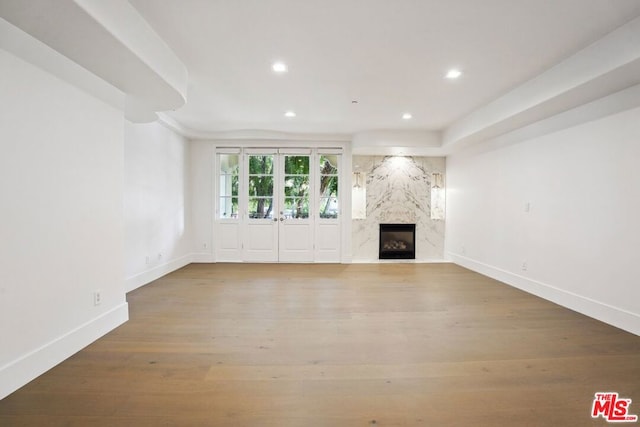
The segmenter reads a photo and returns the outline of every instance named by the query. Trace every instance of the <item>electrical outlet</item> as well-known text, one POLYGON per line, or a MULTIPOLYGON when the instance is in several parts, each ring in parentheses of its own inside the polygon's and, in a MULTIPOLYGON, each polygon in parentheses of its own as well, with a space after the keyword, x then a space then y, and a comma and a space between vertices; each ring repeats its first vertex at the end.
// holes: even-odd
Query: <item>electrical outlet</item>
POLYGON ((96 306, 100 305, 102 301, 102 297, 101 292, 100 290, 95 290, 93 294, 94 301, 94 305, 96 306))
POLYGON ((163 256, 162 253, 158 253, 158 260, 161 260, 163 256))
POLYGON ((150 264, 150 257, 148 254, 145 259, 145 261, 147 265, 150 264))
POLYGON ((466 255, 466 248, 463 244, 461 247, 461 253, 462 255, 466 255))
POLYGON ((204 249, 208 248, 208 244, 207 243, 203 243, 202 245, 204 249))
POLYGON ((522 264, 521 269, 522 267, 522 271, 527 271, 528 267, 527 261, 523 261, 522 264))

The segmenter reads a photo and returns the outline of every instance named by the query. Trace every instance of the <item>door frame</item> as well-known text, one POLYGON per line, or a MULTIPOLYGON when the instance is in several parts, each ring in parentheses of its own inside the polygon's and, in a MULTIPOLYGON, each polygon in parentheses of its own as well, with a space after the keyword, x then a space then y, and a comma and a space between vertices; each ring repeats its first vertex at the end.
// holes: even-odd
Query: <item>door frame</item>
MULTIPOLYGON (((246 250, 246 243, 250 233, 247 227, 248 207, 247 181, 248 173, 246 169, 249 154, 273 154, 277 156, 301 154, 310 156, 310 184, 312 195, 310 199, 310 228, 308 232, 312 240, 311 256, 299 259, 288 259, 283 262, 323 262, 338 263, 350 262, 351 249, 345 247, 345 243, 351 244, 351 237, 344 234, 351 231, 350 222, 351 216, 350 201, 351 175, 350 171, 351 161, 350 154, 345 154, 345 149, 331 145, 316 144, 305 147, 304 144, 288 147, 274 148, 272 144, 262 147, 258 144, 230 144, 223 147, 213 147, 213 154, 215 158, 212 174, 213 188, 212 194, 213 214, 212 223, 214 262, 279 262, 279 247, 276 257, 248 257, 246 250), (219 218, 219 196, 219 154, 238 154, 240 158, 239 213, 237 218, 219 218), (315 194, 319 189, 319 160, 321 154, 334 154, 339 156, 338 175, 338 200, 339 206, 337 219, 327 219, 319 218, 318 206, 319 194, 315 194), (222 239, 235 240, 232 242, 223 242, 222 239), (327 238, 331 244, 326 244, 327 238), (329 229, 333 234, 327 233, 329 229)), ((280 221, 278 221, 276 237, 280 239, 280 221)), ((276 161, 284 174, 284 167, 279 160, 276 161)), ((274 193, 280 189, 274 182, 274 193)), ((279 193, 273 197, 282 197, 279 193)), ((273 213, 279 213, 279 209, 273 213)))

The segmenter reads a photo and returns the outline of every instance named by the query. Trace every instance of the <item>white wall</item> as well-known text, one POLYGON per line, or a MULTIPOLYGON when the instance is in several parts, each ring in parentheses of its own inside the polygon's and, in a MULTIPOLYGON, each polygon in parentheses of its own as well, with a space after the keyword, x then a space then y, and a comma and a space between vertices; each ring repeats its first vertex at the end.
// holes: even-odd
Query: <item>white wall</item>
POLYGON ((124 147, 125 167, 124 207, 125 221, 125 264, 126 290, 130 291, 187 264, 191 261, 191 212, 189 192, 189 173, 190 153, 188 140, 157 122, 148 124, 134 124, 127 122, 124 129, 125 143, 124 147))
POLYGON ((215 145, 208 141, 191 141, 191 189, 193 197, 192 201, 193 237, 193 262, 214 262, 214 233, 213 229, 214 217, 214 189, 215 145))
POLYGON ((453 261, 634 333, 640 334, 640 289, 637 278, 640 201, 640 109, 634 109, 495 150, 475 155, 455 155, 447 158, 447 205, 446 250, 453 261))
POLYGON ((0 196, 0 399, 125 321, 128 315, 123 282, 123 216, 122 211, 123 165, 123 113, 5 51, 0 51, 0 196), (102 303, 95 307, 93 297, 95 290, 101 290, 102 303))

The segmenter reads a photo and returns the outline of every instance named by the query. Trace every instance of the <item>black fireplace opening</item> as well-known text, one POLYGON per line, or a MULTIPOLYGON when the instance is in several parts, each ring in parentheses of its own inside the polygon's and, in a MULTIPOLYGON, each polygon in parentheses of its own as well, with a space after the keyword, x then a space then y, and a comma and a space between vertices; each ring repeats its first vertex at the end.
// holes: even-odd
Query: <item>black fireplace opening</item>
POLYGON ((380 224, 379 249, 379 259, 415 259, 415 224, 380 224))

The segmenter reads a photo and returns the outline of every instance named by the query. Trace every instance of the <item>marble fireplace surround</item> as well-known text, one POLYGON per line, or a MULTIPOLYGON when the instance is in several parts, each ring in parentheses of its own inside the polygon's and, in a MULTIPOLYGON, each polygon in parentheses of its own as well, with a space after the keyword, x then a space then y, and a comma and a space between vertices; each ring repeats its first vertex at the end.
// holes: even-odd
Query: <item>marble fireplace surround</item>
POLYGON ((365 156, 353 155, 353 172, 360 172, 364 178, 366 193, 366 219, 352 219, 352 262, 435 262, 444 260, 444 220, 431 220, 431 179, 433 173, 441 173, 446 184, 445 157, 365 156), (378 260, 379 242, 379 227, 380 223, 399 223, 416 224, 416 237, 415 242, 416 260, 378 260))

